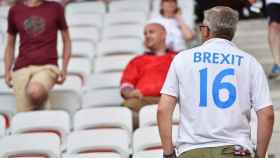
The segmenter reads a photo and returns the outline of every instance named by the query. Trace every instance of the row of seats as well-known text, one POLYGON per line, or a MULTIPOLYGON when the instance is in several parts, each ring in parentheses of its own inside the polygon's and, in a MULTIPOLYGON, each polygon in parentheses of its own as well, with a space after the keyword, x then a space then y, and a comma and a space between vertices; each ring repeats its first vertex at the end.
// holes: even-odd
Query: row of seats
MULTIPOLYGON (((44 154, 50 156, 50 158, 59 158, 61 153, 67 155, 84 154, 88 155, 103 154, 104 157, 109 157, 108 155, 114 154, 119 157, 126 158, 132 153, 136 158, 146 154, 151 156, 161 157, 161 146, 156 119, 156 113, 157 105, 149 105, 140 110, 140 127, 133 132, 132 129, 132 112, 128 109, 124 107, 98 108, 80 110, 75 115, 72 122, 68 114, 63 111, 40 111, 21 113, 16 114, 12 119, 10 128, 0 129, 2 132, 0 139, 0 157, 5 158, 11 156, 33 155, 44 154), (6 129, 6 135, 2 133, 6 129), (71 125, 73 121, 73 128, 71 125)), ((280 110, 275 110, 275 124, 271 141, 269 148, 269 154, 280 154, 276 146, 280 139, 280 110)), ((179 120, 179 106, 176 107, 173 119, 173 129, 172 133, 174 144, 177 137, 178 129, 177 125, 179 120)), ((252 112, 251 116, 252 140, 256 145, 256 127, 257 123, 256 114, 252 112)), ((4 118, 0 116, 0 122, 5 122, 4 118)))
MULTIPOLYGON (((12 119, 10 128, 4 128, 6 131, 6 136, 3 137, 3 128, 1 129, 2 133, 0 139, 0 157, 6 154, 19 154, 35 154, 41 151, 47 151, 55 155, 62 153, 61 152, 69 154, 89 153, 100 152, 115 152, 124 157, 128 157, 132 152, 135 153, 145 150, 160 148, 160 141, 157 127, 156 126, 156 105, 152 105, 143 108, 140 113, 140 128, 133 132, 132 129, 132 112, 128 109, 124 107, 98 108, 80 110, 75 115, 72 122, 69 115, 64 111, 36 111, 16 114, 12 119), (36 143, 44 144, 36 147, 36 143)), ((176 108, 173 121, 174 125, 178 124, 179 116, 179 112, 176 108)), ((177 126, 174 129, 174 141, 177 134, 177 126)), ((0 117, 0 121, 4 122, 3 117, 0 117)))

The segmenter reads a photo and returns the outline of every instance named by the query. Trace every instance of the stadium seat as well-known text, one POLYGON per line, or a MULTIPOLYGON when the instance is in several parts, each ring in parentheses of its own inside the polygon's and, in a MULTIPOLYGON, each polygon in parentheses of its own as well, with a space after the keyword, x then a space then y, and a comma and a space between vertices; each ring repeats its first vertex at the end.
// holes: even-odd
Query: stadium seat
POLYGON ((83 109, 86 108, 103 107, 109 107, 116 106, 120 106, 123 100, 121 96, 120 97, 120 92, 119 88, 114 88, 116 89, 96 89, 88 91, 84 96, 83 101, 82 107, 83 109))
POLYGON ((110 39, 127 38, 140 38, 138 39, 143 40, 143 30, 144 26, 139 24, 135 24, 137 25, 114 25, 104 28, 103 31, 102 40, 110 39))
POLYGON ((120 12, 116 14, 117 13, 109 13, 105 15, 104 26, 105 28, 114 25, 122 25, 133 24, 137 24, 144 25, 146 23, 147 19, 147 18, 146 14, 142 12, 138 12, 134 11, 135 12, 120 12))
MULTIPOLYGON (((159 134, 159 131, 157 126, 153 126, 149 127, 143 127, 136 129, 136 130, 133 135, 133 153, 135 154, 141 151, 150 150, 161 149, 161 142, 159 134)), ((172 138, 174 145, 175 143, 176 138, 177 140, 178 127, 179 126, 173 126, 172 131, 172 138)))
MULTIPOLYGON (((4 61, 0 61, 0 78, 4 78, 5 71, 4 70, 5 66, 4 68, 4 61)), ((0 51, 0 53, 1 53, 1 52, 0 51)))
POLYGON ((93 73, 90 77, 89 82, 89 86, 88 84, 89 89, 104 89, 115 88, 119 88, 120 84, 121 77, 122 73, 120 72, 114 72, 110 73, 93 73))
POLYGON ((116 128, 120 128, 126 130, 130 133, 132 132, 132 113, 128 108, 124 107, 99 107, 101 108, 84 109, 77 112, 74 117, 74 130, 85 130, 89 129, 116 128))
POLYGON ((54 134, 46 133, 35 133, 29 134, 31 133, 28 134, 14 135, 3 137, 0 141, 0 157, 3 158, 14 158, 18 157, 23 158, 29 158, 33 157, 40 158, 60 158, 60 140, 58 136, 54 134))
POLYGON ((73 41, 86 41, 90 42, 95 45, 97 44, 100 39, 100 33, 98 29, 94 27, 70 27, 69 30, 72 42, 73 41))
POLYGON ((150 11, 150 0, 133 1, 129 0, 124 0, 120 1, 112 1, 109 6, 109 12, 111 13, 115 13, 131 11, 137 11, 147 13, 151 12, 150 11))
MULTIPOLYGON (((80 57, 88 59, 91 61, 93 61, 94 57, 97 53, 96 52, 96 46, 92 42, 86 41, 81 41, 77 40, 79 41, 72 41, 72 53, 71 57, 80 57)), ((58 48, 59 57, 62 58, 63 56, 63 45, 62 41, 58 40, 58 45, 57 50, 58 48)))
POLYGON ((102 30, 103 24, 104 15, 100 14, 77 14, 73 15, 68 15, 66 16, 67 22, 70 28, 71 27, 95 27, 100 30, 102 30))
POLYGON ((116 153, 92 153, 94 154, 88 153, 90 154, 82 154, 70 155, 66 155, 62 157, 64 158, 121 158, 121 155, 116 153))
POLYGON ((90 153, 94 155, 96 153, 116 153, 120 154, 122 158, 128 158, 129 156, 129 147, 131 140, 130 141, 130 136, 127 132, 126 130, 118 129, 101 129, 97 130, 77 131, 76 131, 70 134, 68 138, 67 151, 68 154, 75 154, 90 153))
POLYGON ((275 157, 273 158, 279 158, 280 156, 279 143, 280 145, 280 132, 273 132, 270 142, 267 153, 268 153, 269 158, 271 154, 273 156, 275 157))
POLYGON ((280 133, 280 109, 276 109, 274 112, 274 126, 273 131, 276 132, 280 133))
MULTIPOLYGON (((91 71, 91 63, 90 59, 77 57, 72 57, 68 65, 68 74, 71 75, 75 75, 80 77, 84 84, 88 81, 91 71)), ((63 61, 61 58, 59 61, 60 68, 62 65, 63 61)))
MULTIPOLYGON (((157 125, 157 109, 158 105, 149 105, 142 108, 141 109, 139 113, 139 124, 140 128, 142 127, 149 126, 153 126, 157 125)), ((179 105, 177 105, 173 113, 173 124, 179 124, 179 105)))
POLYGON ((53 107, 53 109, 58 110, 64 110, 70 113, 71 115, 81 108, 83 91, 82 85, 82 81, 81 80, 78 76, 74 76, 70 75, 71 76, 67 76, 66 80, 63 85, 56 85, 53 90, 49 93, 49 99, 50 103, 53 107))
POLYGON ((6 121, 6 127, 9 127, 9 124, 12 117, 16 112, 16 101, 15 96, 12 89, 8 88, 5 83, 4 78, 1 78, 0 81, 0 97, 1 103, 0 110, 0 114, 4 116, 6 121))
POLYGON ((101 57, 101 56, 96 58, 94 66, 94 72, 97 73, 106 73, 117 72, 121 72, 125 69, 126 65, 137 55, 133 54, 135 55, 121 55, 111 56, 101 57))
POLYGON ((137 54, 135 55, 142 54, 144 50, 144 49, 142 40, 141 40, 137 38, 120 38, 118 39, 109 39, 101 41, 98 45, 98 56, 114 55, 131 54, 137 54), (125 47, 120 47, 120 46, 124 46, 125 47))
POLYGON ((161 149, 157 149, 157 150, 141 151, 133 155, 133 158, 162 158, 163 151, 161 149))
POLYGON ((106 8, 104 3, 102 2, 83 2, 81 3, 71 3, 66 6, 66 15, 69 16, 74 15, 74 16, 78 14, 105 14, 106 12, 106 8))
POLYGON ((10 6, 6 5, 7 6, 0 6, 0 18, 5 19, 8 17, 8 13, 10 6))
POLYGON ((70 118, 67 112, 63 111, 33 111, 31 112, 25 112, 17 113, 13 118, 11 124, 11 130, 12 134, 34 133, 42 133, 40 132, 49 133, 54 133, 61 137, 61 142, 65 142, 68 133, 70 133, 71 124, 70 123, 70 118))
POLYGON ((0 140, 2 136, 3 137, 5 135, 6 127, 6 121, 4 116, 0 114, 0 140))

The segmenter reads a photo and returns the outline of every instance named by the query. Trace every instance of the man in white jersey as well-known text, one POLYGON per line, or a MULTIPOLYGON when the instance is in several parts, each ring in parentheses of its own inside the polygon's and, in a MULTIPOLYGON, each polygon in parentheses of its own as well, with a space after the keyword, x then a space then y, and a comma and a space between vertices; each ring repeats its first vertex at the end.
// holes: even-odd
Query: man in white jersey
POLYGON ((205 41, 201 46, 179 53, 174 59, 169 70, 165 83, 161 91, 161 97, 157 113, 159 129, 164 153, 164 158, 175 158, 178 154, 180 158, 252 158, 254 155, 259 158, 264 158, 266 153, 269 142, 272 132, 274 117, 267 79, 261 66, 254 57, 236 47, 231 41, 235 32, 238 20, 238 13, 230 8, 226 7, 215 7, 205 12, 205 18, 201 30, 202 36, 205 41), (172 138, 172 114, 178 100, 180 107, 180 118, 179 129, 176 147, 177 155, 173 149, 172 138), (250 111, 252 108, 257 112, 258 122, 256 152, 250 137, 250 111))

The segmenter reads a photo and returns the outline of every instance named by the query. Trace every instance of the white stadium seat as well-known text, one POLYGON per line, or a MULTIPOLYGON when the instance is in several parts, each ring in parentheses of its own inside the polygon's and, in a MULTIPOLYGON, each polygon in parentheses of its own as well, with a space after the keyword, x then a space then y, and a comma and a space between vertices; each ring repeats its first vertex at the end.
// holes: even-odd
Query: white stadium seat
MULTIPOLYGON (((74 57, 81 57, 89 59, 91 61, 92 61, 94 57, 97 53, 96 52, 96 46, 92 42, 86 41, 81 41, 77 40, 79 41, 72 41, 72 52, 71 56, 74 57)), ((61 42, 59 42, 61 40, 58 40, 58 47, 57 47, 60 59, 61 58, 63 57, 63 43, 61 42)))
POLYGON ((133 158, 162 158, 163 152, 161 149, 157 149, 157 150, 141 151, 135 154, 133 154, 133 158))
POLYGON ((122 73, 120 72, 114 72, 110 73, 93 73, 90 77, 89 82, 89 86, 88 84, 89 89, 102 89, 115 88, 119 88, 120 84, 121 77, 122 73))
POLYGON ((129 54, 134 54, 138 55, 143 53, 144 49, 142 40, 138 38, 119 38, 117 39, 109 39, 101 41, 98 45, 98 56, 114 55, 129 54), (121 46, 123 47, 120 47, 121 46))
POLYGON ((118 129, 101 129, 97 130, 77 131, 76 131, 70 134, 68 138, 67 151, 68 154, 74 154, 91 153, 93 154, 102 152, 105 153, 116 153, 120 154, 122 158, 128 158, 129 156, 129 146, 131 141, 130 136, 127 132, 126 130, 118 129))
POLYGON ((19 157, 24 158, 36 157, 43 158, 60 158, 60 140, 58 136, 54 134, 46 133, 33 133, 31 134, 26 134, 7 136, 0 139, 0 157, 3 158, 19 157))
POLYGON ((103 14, 106 12, 106 8, 104 3, 102 2, 83 2, 81 3, 71 3, 66 6, 66 15, 68 16, 80 14, 92 14, 96 13, 103 14))
POLYGON ((138 38, 142 40, 143 38, 144 26, 139 24, 135 24, 137 25, 114 25, 104 28, 103 31, 102 40, 108 39, 121 38, 138 38))
POLYGON ((113 25, 122 25, 133 24, 137 24, 144 25, 146 22, 147 21, 146 14, 142 12, 137 12, 133 11, 135 12, 120 12, 116 14, 117 13, 112 13, 106 14, 104 23, 104 27, 109 27, 113 25))
MULTIPOLYGON (((149 105, 141 108, 139 114, 139 125, 140 127, 151 126, 157 125, 157 109, 158 105, 149 105)), ((175 109, 173 113, 173 124, 179 124, 179 105, 176 105, 175 109)))
POLYGON ((70 28, 71 27, 95 27, 101 30, 103 26, 103 21, 104 17, 103 16, 105 15, 99 14, 76 14, 74 15, 70 15, 66 16, 67 22, 70 28))
POLYGON ((0 114, 0 140, 2 136, 3 137, 5 135, 6 127, 6 120, 4 116, 0 114))
POLYGON ((82 86, 82 81, 79 76, 75 76, 69 75, 71 76, 67 76, 66 80, 63 85, 56 85, 52 91, 50 92, 49 97, 50 104, 51 104, 53 109, 58 110, 65 110, 71 114, 75 113, 75 112, 81 108, 83 91, 82 86))
MULTIPOLYGON (((80 77, 83 82, 83 84, 88 81, 91 71, 91 61, 89 59, 80 57, 72 57, 68 65, 68 74, 71 75, 76 75, 80 77)), ((60 68, 63 62, 63 61, 61 58, 59 61, 60 68)))
POLYGON ((86 108, 101 107, 105 107, 120 106, 123 100, 121 96, 120 97, 120 92, 119 88, 114 88, 116 89, 97 89, 88 91, 84 96, 83 101, 82 108, 86 108))
POLYGON ((100 37, 100 33, 98 29, 94 27, 71 27, 69 28, 70 36, 72 41, 87 41, 93 43, 91 44, 95 44, 99 41, 100 37))
POLYGON ((54 133, 61 137, 61 142, 65 142, 67 136, 70 132, 71 125, 70 122, 70 117, 67 112, 63 111, 34 111, 30 112, 25 112, 17 113, 13 118, 11 124, 11 130, 12 134, 33 133, 38 133, 42 132, 47 133, 54 133))
POLYGON ((101 108, 84 109, 77 112, 74 117, 74 130, 80 130, 104 128, 120 128, 128 131, 129 133, 132 132, 132 113, 128 108, 124 107, 107 107, 101 108))
MULTIPOLYGON (((137 153, 141 151, 149 150, 153 149, 161 149, 161 142, 159 134, 159 131, 157 126, 150 126, 152 127, 147 127, 139 128, 134 132, 133 137, 133 153, 137 153)), ((176 138, 177 140, 178 127, 179 126, 173 126, 172 129, 172 138, 174 145, 175 143, 176 138)))
POLYGON ((125 0, 121 1, 112 1, 109 6, 109 10, 111 13, 115 13, 131 11, 137 11, 147 13, 150 11, 150 1, 148 0, 133 1, 129 0, 125 0))
POLYGON ((97 57, 95 61, 94 68, 94 72, 97 73, 122 72, 130 61, 137 55, 114 55, 116 56, 97 57))
POLYGON ((63 158, 121 158, 121 155, 116 153, 92 153, 94 154, 88 153, 90 154, 84 154, 68 155, 64 155, 63 158))
POLYGON ((7 6, 0 6, 0 18, 6 19, 8 17, 8 13, 10 6, 6 5, 7 6))

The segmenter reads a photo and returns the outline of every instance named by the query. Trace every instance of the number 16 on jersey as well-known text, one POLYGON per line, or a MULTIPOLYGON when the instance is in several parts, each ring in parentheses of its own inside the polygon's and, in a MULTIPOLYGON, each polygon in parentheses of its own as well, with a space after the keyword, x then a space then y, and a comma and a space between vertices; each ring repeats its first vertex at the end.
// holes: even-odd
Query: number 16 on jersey
MULTIPOLYGON (((222 82, 223 78, 224 78, 227 76, 234 76, 235 74, 235 70, 231 68, 229 68, 221 71, 215 76, 212 84, 210 89, 213 100, 216 106, 223 109, 227 108, 233 105, 236 99, 236 88, 232 83, 228 82, 222 82), (222 100, 219 94, 220 90, 221 90, 224 89, 228 91, 228 97, 226 100, 222 100)), ((208 95, 207 90, 209 85, 207 84, 208 80, 208 68, 204 68, 199 71, 200 73, 200 101, 199 106, 202 107, 207 107, 207 100, 209 93, 208 95)))

